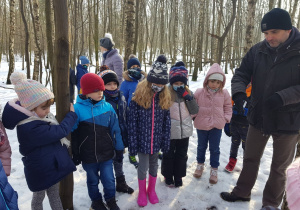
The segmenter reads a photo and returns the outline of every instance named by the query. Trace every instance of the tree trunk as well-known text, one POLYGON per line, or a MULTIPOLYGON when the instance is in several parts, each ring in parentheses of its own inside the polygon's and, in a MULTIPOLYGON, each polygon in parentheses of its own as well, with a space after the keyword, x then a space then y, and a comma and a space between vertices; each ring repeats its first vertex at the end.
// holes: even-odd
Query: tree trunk
POLYGON ((244 54, 246 54, 249 50, 253 44, 253 40, 254 22, 254 18, 252 17, 255 17, 256 4, 257 0, 248 0, 247 17, 247 22, 246 20, 247 25, 246 26, 246 31, 245 35, 246 39, 246 44, 244 48, 244 54))
POLYGON ((275 4, 275 0, 269 0, 269 10, 273 9, 275 4))
MULTIPOLYGON (((31 2, 32 0, 29 0, 31 14, 33 25, 34 32, 35 50, 34 66, 33 75, 33 80, 38 80, 39 74, 39 70, 41 59, 41 54, 40 41, 39 34, 40 30, 39 11, 38 0, 33 0, 33 2, 32 4, 31 2)), ((43 82, 41 81, 40 81, 41 83, 43 82)))
POLYGON ((10 76, 14 71, 15 66, 14 55, 14 44, 15 26, 15 0, 11 0, 9 1, 10 13, 10 26, 9 43, 9 70, 8 72, 6 84, 11 84, 10 77, 10 76))
MULTIPOLYGON (((133 53, 134 42, 134 38, 135 34, 134 35, 135 29, 134 31, 135 17, 135 0, 127 0, 125 5, 126 11, 126 20, 125 39, 126 41, 125 46, 125 50, 124 63, 126 64, 128 60, 129 56, 129 55, 133 53)), ((128 65, 124 65, 125 71, 127 66, 128 65)))
MULTIPOLYGON (((69 77, 69 36, 68 9, 67 4, 67 0, 53 0, 53 3, 55 15, 55 36, 54 59, 54 71, 56 71, 56 79, 57 83, 55 84, 60 91, 57 92, 56 101, 56 113, 57 119, 60 123, 69 110, 70 104, 69 100, 70 96, 69 89, 69 79, 65 79, 69 77)), ((65 209, 73 210, 73 190, 74 186, 73 177, 73 172, 65 178, 60 182, 60 196, 64 210, 65 209)))
POLYGON ((139 10, 140 6, 139 7, 140 3, 140 0, 136 0, 135 15, 135 30, 134 43, 133 54, 136 54, 137 50, 138 43, 139 27, 139 14, 140 8, 139 10))
POLYGON ((99 10, 99 1, 95 0, 94 1, 94 5, 95 3, 94 8, 94 44, 95 54, 96 66, 96 70, 99 69, 99 55, 98 51, 99 45, 99 24, 98 26, 99 22, 98 18, 99 10))
MULTIPOLYGON (((89 29, 88 38, 88 43, 89 55, 89 59, 92 65, 92 53, 93 55, 92 48, 92 13, 90 12, 88 12, 88 18, 89 22, 88 25, 89 29)), ((91 0, 86 1, 88 2, 88 7, 90 10, 90 4, 91 4, 90 2, 91 0)))
POLYGON ((177 59, 178 42, 178 25, 179 21, 178 6, 178 0, 173 0, 175 1, 174 10, 174 26, 173 43, 174 43, 173 50, 172 63, 175 63, 177 59))
POLYGON ((19 1, 20 7, 19 5, 20 9, 20 12, 22 17, 23 25, 24 23, 25 37, 25 53, 24 51, 25 55, 26 66, 27 72, 26 70, 27 74, 27 78, 29 79, 31 78, 30 73, 30 68, 29 51, 29 35, 28 26, 25 16, 24 11, 24 7, 23 0, 21 0, 19 1))

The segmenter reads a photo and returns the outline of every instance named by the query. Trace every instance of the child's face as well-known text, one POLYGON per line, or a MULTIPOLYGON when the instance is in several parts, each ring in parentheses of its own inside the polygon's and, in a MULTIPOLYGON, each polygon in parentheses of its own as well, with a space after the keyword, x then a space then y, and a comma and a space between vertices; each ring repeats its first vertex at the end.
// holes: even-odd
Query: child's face
POLYGON ((133 65, 132 64, 131 69, 134 68, 140 68, 140 66, 138 65, 133 65))
POLYGON ((106 84, 105 85, 105 89, 108 90, 113 91, 117 89, 118 87, 117 83, 113 81, 111 82, 110 82, 106 84))
POLYGON ((45 118, 48 114, 50 111, 50 106, 48 105, 47 107, 46 103, 47 105, 47 101, 41 104, 33 110, 40 118, 45 118))
POLYGON ((208 80, 208 87, 213 90, 220 88, 220 87, 222 83, 221 81, 217 80, 208 80))
POLYGON ((89 98, 90 98, 96 101, 100 101, 102 99, 103 95, 103 91, 100 91, 99 89, 99 91, 87 94, 86 97, 89 98))

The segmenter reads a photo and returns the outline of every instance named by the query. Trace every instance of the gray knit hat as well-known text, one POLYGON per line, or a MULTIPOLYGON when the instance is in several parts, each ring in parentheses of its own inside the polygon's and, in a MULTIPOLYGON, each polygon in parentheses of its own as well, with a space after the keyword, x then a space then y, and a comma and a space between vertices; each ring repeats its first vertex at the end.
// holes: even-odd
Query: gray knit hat
POLYGON ((112 48, 115 44, 112 38, 112 35, 109 33, 105 33, 105 34, 104 38, 101 38, 100 41, 100 46, 101 46, 107 49, 107 50, 111 50, 112 48))
POLYGON ((164 55, 160 55, 152 65, 152 67, 147 76, 147 80, 152 83, 165 85, 166 84, 169 82, 168 68, 166 63, 167 61, 166 57, 164 55))

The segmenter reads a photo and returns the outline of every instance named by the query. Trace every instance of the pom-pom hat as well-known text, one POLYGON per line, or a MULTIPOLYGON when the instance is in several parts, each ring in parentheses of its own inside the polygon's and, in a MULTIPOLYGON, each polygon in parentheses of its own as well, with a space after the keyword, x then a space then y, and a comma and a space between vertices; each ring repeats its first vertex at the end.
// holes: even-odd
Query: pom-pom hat
POLYGON ((112 82, 112 81, 117 83, 117 86, 119 86, 119 83, 117 75, 114 71, 110 70, 103 70, 105 71, 101 71, 98 75, 103 79, 105 85, 110 82, 112 82))
POLYGON ((111 50, 112 48, 115 44, 112 38, 112 35, 109 33, 105 33, 105 34, 104 38, 101 38, 100 41, 100 46, 101 46, 108 50, 111 50))
POLYGON ((30 111, 37 107, 41 104, 49 100, 54 98, 54 94, 47 88, 39 82, 34 80, 28 79, 27 79, 25 74, 21 72, 15 72, 11 74, 10 79, 13 85, 14 85, 14 89, 18 96, 21 106, 25 108, 30 111))
POLYGON ((79 58, 81 66, 82 65, 90 64, 90 62, 88 58, 84 56, 80 56, 79 58))
POLYGON ((153 61, 152 67, 147 76, 148 83, 149 82, 157 84, 165 85, 169 82, 169 78, 167 64, 166 65, 167 60, 165 56, 164 55, 160 55, 154 63, 153 61))
POLYGON ((129 69, 134 65, 139 65, 137 66, 141 67, 140 61, 137 59, 135 55, 131 55, 130 54, 129 59, 127 63, 127 69, 129 69))
POLYGON ((186 85, 187 85, 188 77, 188 71, 185 67, 185 66, 184 62, 180 61, 175 64, 175 65, 171 67, 169 75, 170 84, 173 85, 173 83, 178 82, 176 81, 180 81, 182 82, 186 85))
POLYGON ((99 91, 104 91, 105 89, 104 82, 102 78, 97 75, 93 73, 85 73, 80 80, 81 90, 82 88, 82 93, 83 95, 87 95, 87 94, 99 91))

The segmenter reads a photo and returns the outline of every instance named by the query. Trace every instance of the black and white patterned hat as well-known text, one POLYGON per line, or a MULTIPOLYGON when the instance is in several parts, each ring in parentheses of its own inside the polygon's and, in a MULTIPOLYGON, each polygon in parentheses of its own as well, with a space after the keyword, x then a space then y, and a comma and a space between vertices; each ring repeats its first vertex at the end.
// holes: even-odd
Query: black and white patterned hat
POLYGON ((160 57, 159 55, 154 63, 153 61, 152 67, 147 76, 147 80, 152 83, 166 85, 169 81, 168 68, 166 62, 167 64, 167 59, 164 55, 160 55, 160 57))

